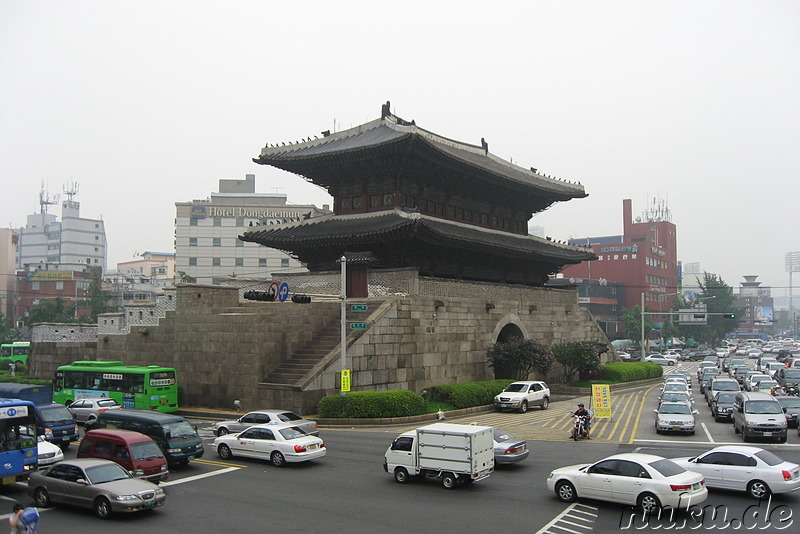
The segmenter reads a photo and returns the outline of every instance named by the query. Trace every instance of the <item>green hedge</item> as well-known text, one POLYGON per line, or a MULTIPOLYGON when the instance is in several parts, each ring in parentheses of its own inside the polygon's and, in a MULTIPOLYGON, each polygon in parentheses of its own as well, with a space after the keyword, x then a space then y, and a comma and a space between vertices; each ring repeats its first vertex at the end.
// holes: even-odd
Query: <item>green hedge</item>
POLYGON ((661 377, 663 374, 663 367, 657 364, 648 362, 613 362, 602 366, 602 377, 607 380, 611 380, 619 382, 626 382, 661 377))
POLYGON ((351 392, 344 395, 332 395, 324 397, 319 404, 319 418, 376 418, 420 415, 426 413, 426 401, 419 395, 407 390, 377 391, 363 391, 351 392))
POLYGON ((440 385, 431 387, 423 392, 423 396, 430 402, 441 402, 449 404, 458 409, 476 406, 491 404, 495 396, 502 391, 505 387, 514 382, 514 380, 506 379, 499 379, 490 381, 472 382, 440 385))

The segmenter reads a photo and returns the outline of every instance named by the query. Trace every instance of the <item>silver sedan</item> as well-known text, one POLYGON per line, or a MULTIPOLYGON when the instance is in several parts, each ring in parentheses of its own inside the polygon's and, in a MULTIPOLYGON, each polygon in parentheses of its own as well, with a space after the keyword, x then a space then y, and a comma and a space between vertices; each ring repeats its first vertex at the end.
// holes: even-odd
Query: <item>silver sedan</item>
POLYGON ((527 446, 527 442, 524 440, 515 439, 507 433, 497 428, 493 428, 494 455, 496 464, 507 464, 520 462, 529 456, 529 450, 527 446))
POLYGON ((72 414, 75 421, 81 423, 93 422, 97 417, 98 413, 109 410, 118 409, 123 408, 114 399, 108 398, 86 398, 79 399, 71 403, 67 408, 72 414))
POLYGON ((283 423, 290 423, 295 426, 299 427, 308 434, 315 436, 319 436, 319 430, 315 421, 306 420, 294 412, 282 410, 260 410, 250 412, 235 420, 224 421, 216 423, 213 428, 215 435, 220 436, 232 433, 238 433, 252 426, 266 424, 274 422, 283 423))

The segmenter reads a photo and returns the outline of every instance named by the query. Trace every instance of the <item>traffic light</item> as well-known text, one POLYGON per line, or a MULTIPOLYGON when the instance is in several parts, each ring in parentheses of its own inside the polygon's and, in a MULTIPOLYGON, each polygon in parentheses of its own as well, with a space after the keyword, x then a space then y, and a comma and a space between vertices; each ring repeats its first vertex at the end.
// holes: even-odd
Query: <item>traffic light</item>
POLYGON ((270 302, 275 300, 275 295, 271 293, 262 291, 246 291, 243 295, 245 299, 249 300, 266 301, 270 302))
POLYGON ((704 314, 693 314, 693 318, 696 319, 705 319, 706 317, 706 315, 704 314))
POLYGON ((298 295, 293 295, 291 299, 293 303, 310 303, 311 301, 311 297, 307 295, 301 294, 296 294, 298 295))
POLYGON ((732 319, 736 317, 735 313, 726 313, 722 315, 724 316, 722 317, 726 318, 730 318, 732 319))

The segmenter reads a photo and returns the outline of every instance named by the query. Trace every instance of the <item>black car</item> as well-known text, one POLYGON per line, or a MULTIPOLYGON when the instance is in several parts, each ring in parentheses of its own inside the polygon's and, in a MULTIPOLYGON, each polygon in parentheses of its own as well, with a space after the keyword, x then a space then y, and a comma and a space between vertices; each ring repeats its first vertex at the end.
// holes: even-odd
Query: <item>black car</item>
POLYGON ((711 398, 710 406, 712 414, 716 422, 728 421, 728 422, 732 421, 733 402, 737 392, 719 391, 711 398))
POLYGON ((788 388, 794 388, 796 391, 800 385, 800 368, 789 367, 785 367, 777 370, 773 378, 782 386, 784 390, 788 390, 788 388))
POLYGON ((790 427, 798 428, 798 418, 800 414, 800 397, 792 396, 777 396, 776 398, 781 405, 786 416, 787 424, 790 427))

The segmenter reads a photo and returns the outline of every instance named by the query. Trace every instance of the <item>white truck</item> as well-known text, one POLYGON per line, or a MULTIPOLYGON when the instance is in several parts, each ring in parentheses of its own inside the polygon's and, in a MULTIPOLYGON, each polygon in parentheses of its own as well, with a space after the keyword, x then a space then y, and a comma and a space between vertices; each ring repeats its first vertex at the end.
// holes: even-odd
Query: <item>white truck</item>
POLYGON ((417 476, 438 478, 445 489, 453 489, 459 483, 471 482, 488 477, 495 469, 492 427, 445 423, 434 423, 402 434, 395 439, 385 453, 384 470, 393 475, 398 483, 407 483, 417 476))

